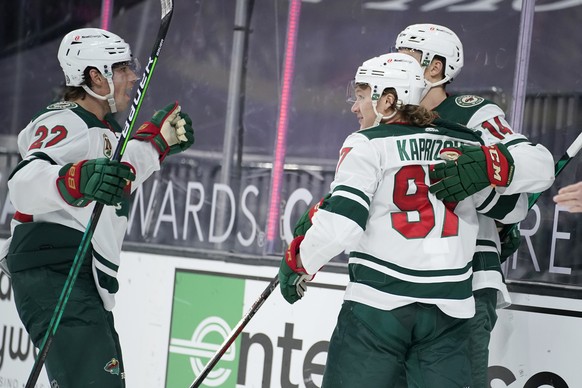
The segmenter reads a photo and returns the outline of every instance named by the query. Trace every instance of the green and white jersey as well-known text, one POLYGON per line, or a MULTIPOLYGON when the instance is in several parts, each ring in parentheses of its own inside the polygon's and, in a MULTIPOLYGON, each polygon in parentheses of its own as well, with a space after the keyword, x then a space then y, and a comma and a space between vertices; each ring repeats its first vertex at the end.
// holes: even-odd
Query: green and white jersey
MULTIPOLYGON (((115 132, 119 132, 120 126, 111 118, 107 117, 105 121, 101 121, 95 116, 78 105, 70 102, 60 102, 49 106, 38 114, 18 135, 18 147, 23 160, 22 164, 8 182, 10 198, 16 210, 20 213, 31 216, 30 221, 57 223, 84 232, 91 216, 95 204, 91 203, 85 207, 74 207, 65 202, 58 191, 56 183, 59 171, 65 164, 96 158, 111 158, 118 142, 115 132)), ((106 309, 111 310, 114 305, 114 295, 118 288, 116 277, 120 261, 120 253, 127 226, 129 206, 129 200, 117 207, 105 206, 98 223, 92 239, 93 253, 93 273, 96 284, 106 309)), ((149 142, 128 141, 122 161, 129 163, 136 173, 136 179, 132 184, 132 191, 160 167, 157 153, 149 142)))
POLYGON ((500 107, 494 103, 481 97, 472 95, 463 95, 459 96, 450 96, 434 109, 444 119, 459 123, 469 128, 480 131, 483 142, 487 145, 502 143, 507 146, 514 160, 515 170, 511 184, 506 188, 497 187, 497 191, 502 194, 507 195, 518 193, 530 193, 541 192, 549 188, 554 183, 554 163, 552 154, 543 145, 531 143, 524 135, 513 133, 500 107))
MULTIPOLYGON (((532 144, 524 135, 513 133, 501 108, 494 103, 476 95, 460 95, 450 96, 434 109, 441 118, 459 123, 472 129, 480 135, 485 145, 500 143, 505 144, 513 157, 515 166, 515 172, 511 184, 506 188, 497 188, 496 191, 504 196, 500 199, 509 206, 517 206, 515 211, 519 214, 523 213, 523 206, 527 206, 527 194, 522 194, 518 202, 512 194, 542 192, 551 186, 554 180, 553 156, 543 145, 532 144)), ((499 290, 498 301, 498 307, 504 307, 510 304, 510 297, 503 280, 503 276, 499 262, 500 242, 495 222, 491 218, 480 216, 476 251, 473 263, 473 289, 493 288, 499 290)), ((521 221, 518 216, 514 213, 512 218, 511 213, 500 222, 508 224, 521 221)))
POLYGON ((472 270, 471 259, 474 252, 478 229, 477 208, 482 207, 482 212, 496 212, 494 201, 489 200, 492 189, 486 189, 458 203, 443 203, 428 191, 430 165, 440 162, 439 153, 442 148, 467 144, 478 145, 477 137, 470 130, 458 131, 442 127, 421 128, 407 125, 391 124, 364 129, 350 135, 342 146, 334 180, 331 186, 332 197, 326 199, 312 218, 313 225, 307 232, 300 248, 301 260, 307 272, 313 274, 332 258, 346 249, 350 251, 349 265, 350 281, 346 290, 345 299, 359 302, 379 309, 390 310, 416 302, 435 304, 445 313, 453 317, 468 318, 474 315, 474 303, 471 284, 472 270))

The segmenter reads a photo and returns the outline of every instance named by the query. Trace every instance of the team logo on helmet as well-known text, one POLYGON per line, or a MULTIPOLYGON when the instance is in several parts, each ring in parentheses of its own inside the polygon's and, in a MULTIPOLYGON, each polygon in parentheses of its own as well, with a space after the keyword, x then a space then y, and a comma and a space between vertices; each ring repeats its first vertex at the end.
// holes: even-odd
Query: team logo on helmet
POLYGON ((62 101, 60 102, 54 103, 48 106, 47 109, 51 110, 55 110, 70 109, 77 108, 78 106, 76 103, 67 101, 62 101))
POLYGON ((119 361, 115 358, 113 358, 105 365, 104 369, 105 371, 111 373, 109 374, 119 375, 120 373, 120 365, 119 361))
POLYGON ((475 95, 466 95, 462 96, 456 97, 455 101, 458 106, 466 108, 475 106, 481 104, 484 100, 483 98, 475 95))

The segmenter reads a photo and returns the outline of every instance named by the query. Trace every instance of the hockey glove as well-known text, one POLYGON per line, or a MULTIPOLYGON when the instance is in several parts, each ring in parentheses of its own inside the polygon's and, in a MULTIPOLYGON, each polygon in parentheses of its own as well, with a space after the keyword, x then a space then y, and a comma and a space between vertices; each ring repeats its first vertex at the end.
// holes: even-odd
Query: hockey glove
POLYGON ((430 186, 429 190, 441 200, 455 202, 460 201, 477 192, 491 185, 495 186, 506 187, 511 183, 514 171, 514 160, 504 144, 499 143, 491 146, 461 146, 457 148, 446 148, 441 151, 441 157, 448 160, 444 163, 437 164, 430 172, 430 179, 439 181, 430 186))
POLYGON ((295 225, 293 233, 293 237, 304 236, 309 229, 312 225, 312 218, 319 209, 325 200, 331 197, 331 193, 326 194, 320 201, 307 210, 299 219, 295 225))
POLYGON ((128 164, 110 160, 106 158, 98 158, 100 159, 85 160, 75 163, 70 163, 62 167, 59 172, 59 176, 56 181, 58 190, 64 200, 70 205, 77 207, 83 207, 88 205, 92 201, 96 201, 106 205, 115 205, 122 201, 124 194, 123 192, 126 185, 131 181, 135 180, 135 175, 128 164))
POLYGON ((297 254, 299 251, 299 247, 305 236, 299 236, 292 241, 287 250, 281 262, 278 274, 281 292, 283 296, 288 303, 292 304, 302 298, 307 288, 307 281, 310 281, 315 277, 306 273, 305 269, 297 267, 297 254))
POLYGON ((181 152, 190 147, 194 142, 194 134, 190 117, 186 114, 181 112, 181 108, 177 102, 166 106, 161 110, 157 111, 149 122, 145 122, 138 130, 133 138, 137 140, 145 141, 149 141, 159 154, 160 163, 164 160, 166 156, 181 152))
POLYGON ((180 111, 178 115, 177 119, 172 122, 172 126, 174 127, 176 137, 178 142, 170 146, 170 149, 168 155, 171 155, 185 151, 187 149, 194 144, 195 140, 194 133, 192 125, 192 121, 190 117, 187 113, 180 111))
POLYGON ((518 227, 515 226, 510 229, 510 231, 501 242, 500 262, 503 263, 518 250, 521 242, 521 235, 518 227))

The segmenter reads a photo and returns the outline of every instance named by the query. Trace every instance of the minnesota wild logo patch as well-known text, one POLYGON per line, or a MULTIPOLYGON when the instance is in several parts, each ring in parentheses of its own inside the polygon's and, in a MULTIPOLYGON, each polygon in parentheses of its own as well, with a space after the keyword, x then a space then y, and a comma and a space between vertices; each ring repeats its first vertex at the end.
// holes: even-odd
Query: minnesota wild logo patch
POLYGON ((104 369, 105 371, 111 373, 109 374, 119 375, 120 373, 120 365, 119 361, 115 358, 113 358, 105 365, 104 369))
POLYGON ((110 159, 112 155, 112 146, 111 142, 106 134, 103 134, 104 144, 104 148, 103 152, 104 156, 110 159))
POLYGON ((460 96, 456 97, 455 102, 458 106, 463 107, 470 107, 478 105, 484 101, 485 100, 481 97, 474 95, 462 95, 464 96, 460 96))
POLYGON ((66 101, 62 101, 51 104, 46 109, 53 110, 72 109, 78 107, 77 103, 66 101))

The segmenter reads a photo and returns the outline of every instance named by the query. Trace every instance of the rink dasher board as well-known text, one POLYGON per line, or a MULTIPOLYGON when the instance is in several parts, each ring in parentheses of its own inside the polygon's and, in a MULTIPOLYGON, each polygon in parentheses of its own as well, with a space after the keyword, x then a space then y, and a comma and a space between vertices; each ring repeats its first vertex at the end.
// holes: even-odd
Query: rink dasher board
MULTIPOLYGON (((120 289, 114 314, 123 349, 128 388, 173 386, 184 381, 187 387, 224 338, 251 306, 277 272, 277 267, 236 264, 219 261, 123 252, 119 275, 120 289), (182 305, 193 305, 192 311, 180 309, 182 305)), ((219 362, 206 382, 222 387, 262 387, 262 379, 270 380, 270 386, 279 387, 284 380, 302 387, 319 387, 326 356, 326 346, 334 327, 342 301, 347 275, 322 272, 318 274, 303 300, 289 306, 276 289, 239 336, 230 355, 219 362)), ((582 339, 578 334, 582 318, 582 300, 512 293, 513 306, 498 311, 499 318, 491 340, 490 373, 492 387, 542 387, 549 380, 564 388, 582 386, 582 376, 577 372, 576 353, 582 346, 582 339)), ((25 382, 33 363, 33 351, 17 315, 7 277, 0 274, 0 328, 3 340, 0 346, 0 387, 20 386, 25 382)), ((38 387, 49 387, 44 373, 39 380, 38 387)))

